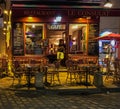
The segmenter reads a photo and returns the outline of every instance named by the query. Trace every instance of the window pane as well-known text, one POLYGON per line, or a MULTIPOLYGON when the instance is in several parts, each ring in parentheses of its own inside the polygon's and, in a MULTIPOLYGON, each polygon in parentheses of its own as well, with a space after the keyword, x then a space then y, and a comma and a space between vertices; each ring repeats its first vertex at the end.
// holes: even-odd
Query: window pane
POLYGON ((69 27, 69 37, 70 35, 69 40, 70 38, 69 42, 70 40, 69 45, 70 53, 82 53, 86 52, 86 33, 87 29, 86 31, 87 27, 87 24, 70 24, 69 27))
POLYGON ((43 54, 43 24, 27 23, 29 24, 25 24, 25 46, 26 44, 25 48, 26 54, 30 54, 35 55, 43 54))

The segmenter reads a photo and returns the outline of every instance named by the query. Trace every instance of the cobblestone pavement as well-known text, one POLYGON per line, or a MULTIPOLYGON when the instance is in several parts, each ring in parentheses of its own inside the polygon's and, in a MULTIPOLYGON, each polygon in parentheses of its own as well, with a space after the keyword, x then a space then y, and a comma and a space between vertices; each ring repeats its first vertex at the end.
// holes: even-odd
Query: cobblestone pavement
POLYGON ((120 93, 109 93, 93 94, 80 94, 72 95, 56 94, 46 93, 43 91, 35 91, 27 90, 23 91, 13 90, 0 90, 0 109, 119 109, 120 105, 119 100, 120 102, 120 93))

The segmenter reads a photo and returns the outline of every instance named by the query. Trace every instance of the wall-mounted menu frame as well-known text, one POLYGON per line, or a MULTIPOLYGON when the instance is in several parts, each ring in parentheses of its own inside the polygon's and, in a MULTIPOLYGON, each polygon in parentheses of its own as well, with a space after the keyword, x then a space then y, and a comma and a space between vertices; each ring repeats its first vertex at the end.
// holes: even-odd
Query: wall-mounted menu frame
POLYGON ((92 39, 99 36, 99 24, 93 23, 94 24, 90 24, 89 27, 89 41, 88 46, 89 44, 88 49, 88 55, 97 56, 99 55, 99 47, 98 49, 99 45, 98 47, 98 41, 92 40, 90 39, 92 39))
POLYGON ((15 56, 20 56, 24 55, 24 36, 23 23, 22 23, 16 22, 18 23, 14 23, 13 26, 13 37, 12 41, 13 47, 12 48, 14 57, 15 56))

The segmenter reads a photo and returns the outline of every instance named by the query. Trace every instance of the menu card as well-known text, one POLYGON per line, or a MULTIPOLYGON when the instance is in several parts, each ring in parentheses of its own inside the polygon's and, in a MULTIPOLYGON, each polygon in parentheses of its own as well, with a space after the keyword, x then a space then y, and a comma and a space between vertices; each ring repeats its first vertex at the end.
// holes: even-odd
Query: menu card
POLYGON ((23 24, 21 23, 15 23, 13 26, 13 55, 19 55, 17 56, 21 55, 24 55, 24 37, 23 24))

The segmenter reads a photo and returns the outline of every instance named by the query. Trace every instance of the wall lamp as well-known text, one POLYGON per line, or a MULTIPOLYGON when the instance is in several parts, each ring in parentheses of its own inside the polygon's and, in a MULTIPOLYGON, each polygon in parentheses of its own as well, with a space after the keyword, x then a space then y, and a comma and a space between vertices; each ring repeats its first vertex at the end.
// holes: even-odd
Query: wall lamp
POLYGON ((105 4, 104 5, 105 8, 111 8, 113 5, 111 1, 110 0, 106 0, 105 4))

